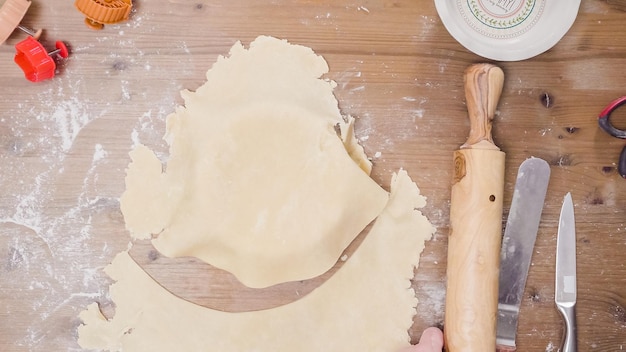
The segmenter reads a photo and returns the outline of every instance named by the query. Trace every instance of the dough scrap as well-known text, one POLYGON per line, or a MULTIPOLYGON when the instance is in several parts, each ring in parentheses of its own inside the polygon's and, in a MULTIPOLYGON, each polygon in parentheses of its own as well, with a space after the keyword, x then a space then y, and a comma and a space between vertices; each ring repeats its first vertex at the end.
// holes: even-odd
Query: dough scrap
POLYGON ((121 252, 105 270, 116 281, 110 288, 111 297, 116 305, 115 317, 107 321, 95 302, 79 315, 84 323, 79 329, 79 343, 83 348, 130 352, 147 351, 160 352, 181 351, 198 352, 202 351, 315 352, 323 351, 334 352, 393 352, 409 346, 408 329, 411 325, 417 301, 410 283, 425 241, 434 233, 434 228, 418 209, 426 205, 425 199, 405 171, 401 170, 392 179, 390 200, 355 253, 328 281, 300 300, 284 306, 262 311, 239 313, 227 313, 198 306, 174 296, 156 283, 131 259, 127 252, 121 252))
POLYGON ((167 257, 193 256, 232 273, 248 287, 261 288, 284 282, 309 279, 322 274, 332 267, 348 245, 383 210, 389 195, 369 177, 371 164, 354 138, 353 119, 341 117, 333 92, 334 82, 318 78, 329 70, 325 60, 310 49, 270 37, 258 37, 246 50, 239 42, 233 46, 228 57, 220 57, 207 74, 207 82, 194 92, 182 91, 185 104, 168 117, 166 139, 171 149, 165 172, 156 156, 146 147, 141 145, 131 152, 132 161, 127 172, 126 190, 121 199, 121 209, 132 237, 142 239, 157 235, 152 244, 167 257), (336 126, 341 130, 338 137, 336 126))

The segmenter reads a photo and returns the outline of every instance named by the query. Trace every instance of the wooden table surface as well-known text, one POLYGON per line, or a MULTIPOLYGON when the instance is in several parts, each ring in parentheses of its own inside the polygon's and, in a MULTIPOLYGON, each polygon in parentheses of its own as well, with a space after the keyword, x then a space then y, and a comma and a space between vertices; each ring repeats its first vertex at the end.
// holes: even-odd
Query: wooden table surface
MULTIPOLYGON (((136 1, 129 22, 106 26, 101 32, 88 29, 71 1, 35 1, 22 24, 46 30, 41 42, 50 49, 58 39, 69 43, 72 56, 59 64, 56 78, 42 83, 29 83, 13 60, 15 44, 26 37, 17 30, 0 50, 0 351, 76 351, 77 314, 91 301, 100 301, 105 311, 112 309, 106 294, 110 280, 100 271, 129 241, 119 208, 129 150, 139 142, 156 149, 164 159, 168 150, 162 139, 165 117, 183 102, 177 93, 183 88, 194 89, 204 82, 206 70, 239 39, 245 46, 259 35, 270 35, 310 47, 329 62, 329 77, 338 83, 335 93, 343 113, 358 117, 357 134, 368 154, 374 156, 373 177, 387 188, 392 172, 404 167, 429 199, 424 212, 438 230, 422 254, 413 283, 420 301, 411 334, 414 341, 425 327, 443 325, 446 255, 452 175, 452 152, 465 142, 469 130, 461 75, 469 64, 487 61, 466 50, 447 33, 431 1, 413 0, 316 1, 170 0, 136 1)), ((608 102, 626 93, 626 2, 617 0, 583 0, 576 22, 564 38, 550 51, 526 61, 497 63, 505 71, 505 85, 494 126, 494 140, 507 155, 504 209, 507 214, 518 165, 531 155, 549 161, 552 174, 521 311, 518 339, 519 351, 556 351, 562 335, 562 323, 553 303, 556 232, 562 197, 572 191, 577 221, 579 350, 584 351, 618 351, 626 349, 626 181, 616 173, 617 158, 626 141, 610 137, 598 128, 596 117, 608 102)), ((146 249, 153 270, 163 272, 163 284, 176 293, 230 309, 242 309, 255 304, 225 284, 221 297, 209 297, 190 281, 169 274, 165 261, 146 249)), ((615 113, 619 125, 626 127, 625 113, 615 113)), ((211 279, 212 272, 198 273, 211 279)))

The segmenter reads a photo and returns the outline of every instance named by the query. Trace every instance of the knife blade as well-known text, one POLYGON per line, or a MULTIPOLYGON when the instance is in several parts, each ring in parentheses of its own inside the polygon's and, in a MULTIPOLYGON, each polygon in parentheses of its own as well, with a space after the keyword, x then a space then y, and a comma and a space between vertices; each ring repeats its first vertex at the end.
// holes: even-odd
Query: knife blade
POLYGON ((577 351, 576 329, 576 316, 575 309, 577 297, 576 266, 576 241, 574 209, 571 194, 568 192, 564 199, 561 210, 557 238, 556 262, 555 283, 555 303, 565 322, 565 330, 563 338, 563 343, 562 352, 573 352, 577 351))
POLYGON ((540 221, 550 176, 550 168, 547 162, 539 158, 529 158, 520 165, 518 172, 511 205, 504 233, 500 257, 500 262, 498 310, 496 328, 496 351, 515 351, 517 346, 515 342, 519 313, 529 268, 540 221))

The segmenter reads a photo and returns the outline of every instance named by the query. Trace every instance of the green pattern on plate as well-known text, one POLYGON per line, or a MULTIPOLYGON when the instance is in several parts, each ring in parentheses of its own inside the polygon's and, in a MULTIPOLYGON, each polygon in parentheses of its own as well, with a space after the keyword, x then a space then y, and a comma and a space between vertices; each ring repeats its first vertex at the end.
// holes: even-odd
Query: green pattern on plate
POLYGON ((521 10, 513 17, 498 19, 484 12, 478 2, 479 0, 468 0, 468 5, 474 17, 487 26, 497 29, 508 29, 519 25, 529 18, 535 5, 536 0, 525 0, 521 10))

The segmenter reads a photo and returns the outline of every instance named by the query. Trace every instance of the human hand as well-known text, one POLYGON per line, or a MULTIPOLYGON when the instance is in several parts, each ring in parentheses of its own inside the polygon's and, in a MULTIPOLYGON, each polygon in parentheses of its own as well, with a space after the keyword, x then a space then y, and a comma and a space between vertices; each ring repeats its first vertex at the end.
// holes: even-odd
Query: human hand
POLYGON ((441 352, 443 347, 443 334, 441 330, 435 327, 432 327, 425 329, 421 336, 418 344, 411 347, 402 351, 403 352, 441 352))

